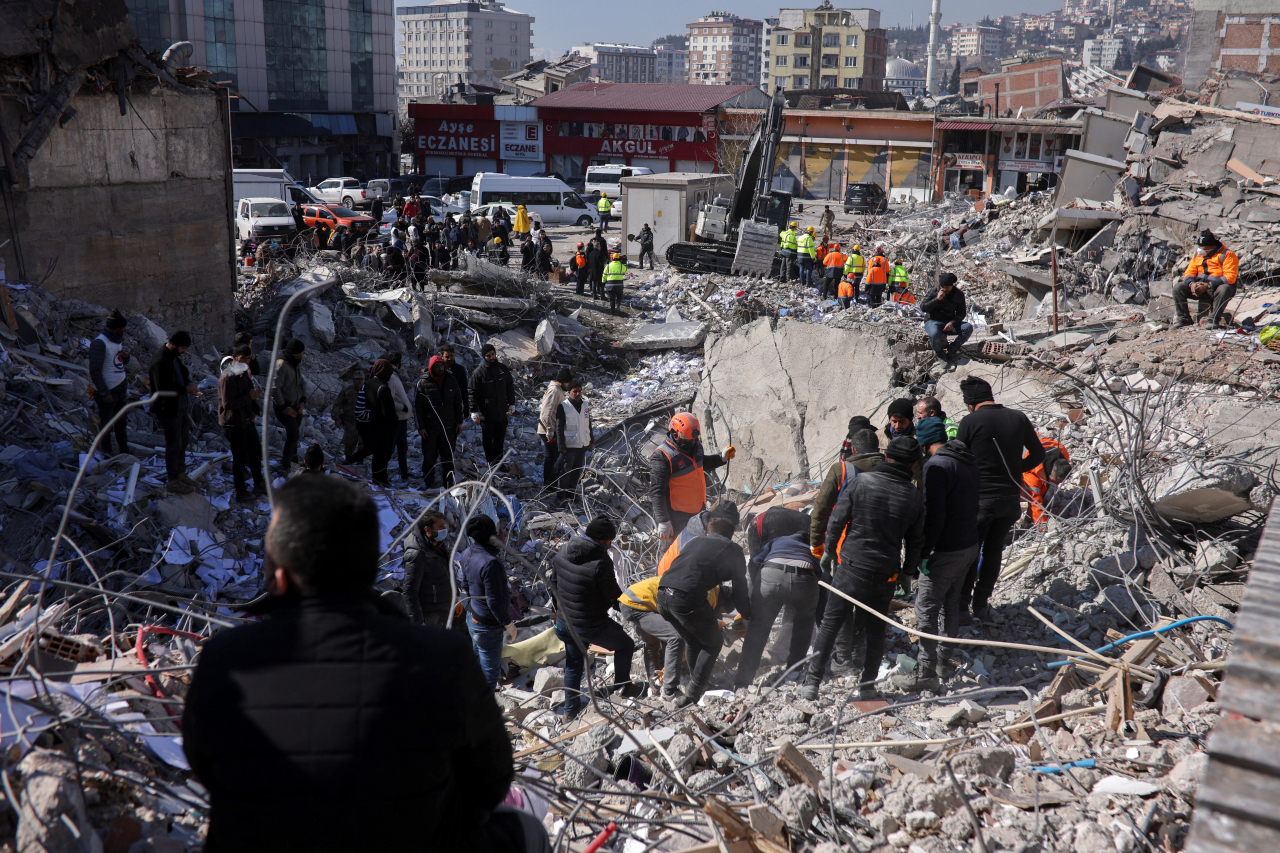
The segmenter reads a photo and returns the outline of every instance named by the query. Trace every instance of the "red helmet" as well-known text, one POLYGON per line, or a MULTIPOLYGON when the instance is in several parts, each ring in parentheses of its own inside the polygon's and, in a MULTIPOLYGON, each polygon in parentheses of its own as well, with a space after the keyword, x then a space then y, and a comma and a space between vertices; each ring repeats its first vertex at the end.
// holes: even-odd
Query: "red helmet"
POLYGON ((700 426, 698 420, 692 415, 688 413, 678 413, 672 419, 669 426, 669 431, 675 433, 677 437, 689 441, 696 441, 700 435, 700 426))

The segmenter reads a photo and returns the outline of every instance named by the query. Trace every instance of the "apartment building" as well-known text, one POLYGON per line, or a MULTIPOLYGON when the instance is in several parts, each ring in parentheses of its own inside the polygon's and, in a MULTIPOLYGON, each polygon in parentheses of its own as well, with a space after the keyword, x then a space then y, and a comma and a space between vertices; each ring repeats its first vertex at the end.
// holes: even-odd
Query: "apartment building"
POLYGON ((763 19, 762 42, 762 52, 761 57, 759 87, 766 92, 770 91, 771 73, 771 67, 770 60, 773 29, 779 25, 779 17, 767 17, 763 19))
POLYGON ((499 87, 502 78, 520 70, 531 58, 534 17, 508 8, 498 0, 471 0, 464 2, 441 1, 429 5, 396 7, 398 106, 402 115, 408 103, 439 100, 459 79, 469 84, 499 87))
POLYGON ((1097 66, 1106 70, 1127 69, 1132 65, 1131 46, 1128 38, 1109 36, 1083 40, 1081 52, 1081 64, 1088 66, 1097 66))
POLYGON ((603 81, 621 83, 657 83, 657 51, 653 48, 622 44, 594 43, 571 48, 571 53, 591 60, 591 75, 603 81))
POLYGON ((687 63, 688 51, 669 44, 654 45, 656 56, 656 83, 687 83, 687 63))
POLYGON ((999 58, 1003 56, 1003 32, 1000 28, 975 25, 958 27, 953 31, 952 36, 955 53, 961 56, 985 55, 999 58))
POLYGON ((778 26, 772 29, 770 49, 772 57, 770 92, 779 89, 841 88, 882 91, 884 85, 887 37, 884 29, 880 28, 880 12, 872 9, 835 9, 828 3, 814 9, 780 9, 778 26))
POLYGON ((686 26, 689 34, 689 83, 701 84, 757 85, 763 47, 764 21, 742 18, 727 12, 713 12, 686 26))

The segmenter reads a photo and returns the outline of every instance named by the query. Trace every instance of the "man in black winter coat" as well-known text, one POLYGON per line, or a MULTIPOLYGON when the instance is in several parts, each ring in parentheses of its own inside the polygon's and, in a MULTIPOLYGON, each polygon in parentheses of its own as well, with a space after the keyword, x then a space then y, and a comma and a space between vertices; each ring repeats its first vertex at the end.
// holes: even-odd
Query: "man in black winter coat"
POLYGON ((966 445, 975 458, 981 473, 977 520, 981 556, 970 564, 959 601, 961 614, 973 605, 973 616, 984 621, 990 620, 991 613, 988 602, 1000 573, 1003 550, 1008 533, 1021 514, 1022 474, 1044 463, 1045 451, 1032 423, 1023 413, 995 404, 991 385, 977 376, 969 376, 960 382, 962 398, 970 412, 959 424, 956 438, 966 445))
POLYGON ((264 620, 222 631, 205 642, 184 706, 184 750, 196 777, 209 791, 211 810, 206 850, 210 853, 283 853, 287 851, 461 851, 511 849, 509 838, 539 831, 533 818, 499 807, 513 779, 512 749, 499 710, 465 641, 448 631, 412 625, 374 595, 379 533, 376 504, 357 488, 334 477, 299 477, 280 487, 266 538, 266 570, 274 592, 260 607, 264 620))
MULTIPOLYGON (((839 547, 839 562, 831 585, 880 613, 887 614, 899 574, 913 575, 918 566, 923 532, 923 499, 912 482, 912 467, 921 454, 916 439, 901 436, 890 441, 885 452, 885 461, 870 471, 860 473, 838 499, 830 517, 825 552, 834 554, 839 547)), ((863 699, 875 696, 874 685, 884 653, 885 623, 839 596, 830 595, 815 645, 816 653, 810 662, 802 697, 816 700, 822 677, 837 636, 846 620, 852 618, 865 639, 860 692, 863 699)))
POLYGON ((186 465, 185 454, 189 438, 191 420, 189 411, 193 398, 200 395, 197 386, 191 382, 189 371, 180 357, 193 342, 188 331, 180 330, 174 332, 154 356, 150 366, 149 380, 151 392, 167 391, 173 392, 173 396, 161 397, 151 404, 150 409, 162 428, 165 438, 166 486, 169 491, 182 494, 194 491, 197 485, 185 474, 186 465))
POLYGON ((469 380, 466 369, 456 361, 456 347, 451 343, 444 343, 439 348, 438 354, 445 362, 458 384, 460 391, 464 412, 470 411, 468 402, 469 380))
POLYGON ((473 421, 481 424, 483 446, 486 460, 492 467, 502 459, 509 417, 514 414, 516 401, 513 378, 510 369, 498 360, 495 347, 491 344, 485 344, 481 350, 483 362, 470 376, 469 402, 473 421))
POLYGON ((385 359, 378 359, 372 367, 364 390, 365 402, 370 415, 369 430, 372 445, 371 478, 375 484, 385 487, 390 486, 387 469, 395 447, 395 436, 399 420, 393 395, 389 385, 393 370, 391 363, 385 359))
POLYGON ((609 255, 607 243, 601 233, 600 229, 596 229, 594 236, 588 242, 586 255, 590 272, 591 292, 594 299, 604 298, 603 271, 609 260, 609 255))
POLYGON ((446 545, 449 531, 445 517, 437 510, 427 510, 421 522, 406 537, 404 555, 404 576, 401 589, 411 620, 416 623, 445 628, 453 599, 453 591, 450 580, 449 551, 446 545))
POLYGON ((639 696, 643 685, 631 683, 631 664, 635 649, 634 641, 618 623, 608 617, 609 610, 616 607, 621 595, 608 549, 616 533, 616 527, 610 519, 600 516, 588 523, 583 536, 574 538, 560 548, 551 561, 551 581, 556 594, 557 616, 555 631, 564 644, 566 655, 564 675, 565 702, 554 709, 557 714, 573 717, 589 702, 581 690, 585 666, 585 648, 593 644, 614 652, 614 687, 628 697, 639 696))
POLYGON ((457 435, 461 432, 465 417, 462 393, 453 374, 449 372, 448 363, 438 355, 429 360, 428 370, 417 382, 415 390, 415 412, 418 431, 422 441, 423 473, 426 488, 435 488, 437 458, 440 463, 442 485, 447 488, 454 483, 454 455, 457 435))
POLYGON ((251 347, 241 344, 234 348, 231 362, 220 375, 218 390, 219 401, 218 418, 232 452, 233 481, 237 500, 245 503, 255 499, 247 490, 247 470, 254 482, 256 494, 266 494, 260 451, 254 424, 255 417, 261 412, 258 401, 262 390, 255 387, 250 371, 251 347))
POLYGON ((960 349, 973 333, 972 325, 964 321, 967 314, 966 297, 957 285, 957 277, 951 273, 941 273, 938 279, 939 285, 928 293, 919 307, 928 317, 925 324, 931 347, 940 360, 954 361, 958 356, 960 349), (948 346, 947 335, 955 335, 956 339, 948 346))
POLYGON ((686 544, 661 578, 657 595, 658 612, 671 624, 686 643, 686 655, 690 665, 690 680, 683 696, 677 700, 677 707, 683 707, 698 701, 707 688, 723 639, 715 614, 707 599, 708 591, 725 582, 731 582, 734 603, 740 615, 748 621, 752 617, 751 598, 747 585, 745 560, 741 547, 732 541, 735 526, 725 517, 712 517, 706 521, 707 535, 698 537, 686 544))

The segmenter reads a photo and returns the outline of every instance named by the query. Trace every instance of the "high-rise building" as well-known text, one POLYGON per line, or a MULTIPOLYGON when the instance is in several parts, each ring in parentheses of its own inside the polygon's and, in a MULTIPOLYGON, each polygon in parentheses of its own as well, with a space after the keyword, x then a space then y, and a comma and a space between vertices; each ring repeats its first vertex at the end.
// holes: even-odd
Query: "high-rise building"
POLYGON ((508 8, 498 0, 469 0, 465 2, 439 0, 431 5, 396 7, 396 20, 398 56, 399 107, 402 113, 409 102, 437 101, 461 80, 467 84, 499 87, 502 78, 520 70, 531 60, 534 16, 508 8))
POLYGON ((763 21, 764 25, 762 35, 762 50, 760 68, 760 88, 766 92, 770 92, 771 76, 771 68, 770 59, 773 29, 779 25, 779 17, 767 17, 763 21))
POLYGON ((657 65, 657 56, 654 48, 621 44, 593 43, 572 48, 570 52, 591 60, 591 75, 603 81, 622 83, 656 83, 657 65))
POLYGON ((959 27, 952 31, 952 36, 955 54, 962 56, 989 56, 1000 58, 1003 54, 1003 32, 1000 28, 977 25, 959 27))
POLYGON ((214 80, 232 89, 240 97, 231 99, 233 165, 238 168, 285 168, 302 180, 340 176, 367 177, 387 173, 399 160, 391 151, 394 128, 395 76, 392 0, 349 0, 341 6, 324 0, 259 0, 237 3, 232 0, 205 0, 201 3, 173 3, 146 0, 129 3, 129 18, 146 51, 163 50, 176 41, 191 41, 194 50, 187 64, 206 67, 214 80))
POLYGON ((687 83, 687 61, 688 51, 671 44, 656 44, 654 48, 656 55, 656 83, 687 83))
POLYGON ((764 23, 759 20, 745 19, 727 12, 713 12, 695 22, 686 24, 689 34, 689 82, 700 84, 758 85, 762 51, 764 23))
POLYGON ((870 9, 835 9, 828 3, 813 9, 780 9, 778 26, 772 28, 770 49, 772 58, 770 92, 778 89, 845 88, 878 91, 884 87, 887 35, 880 25, 880 11, 870 9))
POLYGON ((1126 70, 1131 67, 1132 59, 1130 42, 1126 37, 1109 35, 1107 36, 1084 40, 1081 52, 1081 64, 1088 66, 1096 66, 1108 70, 1126 70))

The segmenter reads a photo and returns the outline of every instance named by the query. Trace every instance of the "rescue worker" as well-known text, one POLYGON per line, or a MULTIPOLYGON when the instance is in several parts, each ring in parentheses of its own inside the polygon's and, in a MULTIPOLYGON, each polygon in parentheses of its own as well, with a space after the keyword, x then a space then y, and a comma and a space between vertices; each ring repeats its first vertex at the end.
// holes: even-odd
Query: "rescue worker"
POLYGON ((818 584, 820 573, 819 559, 812 554, 807 543, 807 532, 801 531, 772 540, 751 558, 752 590, 751 616, 744 639, 734 683, 735 689, 745 689, 753 683, 774 622, 779 613, 785 610, 785 619, 794 623, 786 661, 787 668, 797 665, 807 654, 814 626, 814 617, 820 588, 818 584))
POLYGON ((948 442, 956 437, 959 426, 942 410, 940 402, 937 397, 929 396, 916 401, 915 412, 917 422, 921 421, 926 418, 935 417, 943 421, 948 442))
POLYGON ((359 429, 357 411, 361 404, 366 376, 365 371, 358 366, 353 366, 339 376, 350 382, 339 393, 330 412, 343 427, 343 438, 344 460, 348 464, 362 461, 370 452, 359 429))
POLYGON ((486 255, 490 263, 505 266, 509 264, 509 251, 501 235, 495 234, 486 245, 486 255))
POLYGON ((737 506, 726 499, 721 499, 715 506, 696 515, 691 519, 685 529, 678 533, 661 557, 656 570, 656 575, 660 577, 666 572, 683 547, 695 538, 705 534, 707 522, 713 518, 724 518, 730 521, 736 529, 740 522, 740 516, 737 506))
MULTIPOLYGON (((116 308, 107 316, 103 332, 89 344, 89 373, 93 388, 93 398, 97 405, 100 419, 100 427, 104 427, 127 403, 128 387, 125 365, 130 361, 130 352, 123 340, 128 321, 116 308)), ((128 452, 126 419, 122 417, 114 425, 114 436, 122 454, 128 452)), ((112 455, 112 434, 108 433, 103 436, 101 447, 108 456, 112 455)))
POLYGON ((779 239, 779 253, 781 257, 781 281, 786 282, 792 280, 792 273, 797 261, 799 236, 797 232, 798 222, 791 221, 788 229, 781 232, 779 239))
POLYGON ((931 347, 939 359, 952 363, 958 359, 961 348, 973 333, 973 326, 965 321, 967 307, 964 294, 957 285, 957 278, 953 273, 945 272, 938 276, 938 287, 930 291, 919 305, 920 309, 926 316, 925 328, 931 347), (955 335, 956 339, 948 345, 947 340, 948 335, 955 335))
POLYGON ((1211 231, 1207 229, 1201 232, 1196 251, 1189 264, 1180 283, 1173 288, 1178 328, 1193 325, 1188 306, 1188 300, 1194 298, 1198 304, 1197 323, 1209 316, 1209 326, 1216 329, 1227 328, 1222 322, 1224 310, 1236 292, 1239 263, 1235 253, 1227 249, 1211 231))
MULTIPOLYGON (((661 680, 661 697, 665 700, 677 699, 685 650, 684 641, 672 625, 658 612, 657 597, 661 576, 654 575, 630 586, 619 596, 617 609, 624 620, 631 623, 644 646, 644 656, 647 678, 661 680)), ((720 587, 715 585, 707 594, 708 602, 714 610, 717 606, 720 587)))
POLYGON ((576 285, 576 295, 584 295, 590 276, 590 268, 584 244, 580 241, 577 245, 577 251, 569 263, 574 273, 576 285))
POLYGON ((843 274, 851 282, 852 299, 857 300, 860 294, 860 289, 866 264, 861 252, 860 245, 854 244, 850 253, 846 257, 843 274))
POLYGON ((851 279, 847 277, 843 277, 840 282, 837 294, 841 308, 848 309, 852 304, 854 300, 856 291, 851 279))
POLYGON ((834 298, 837 294, 839 281, 843 273, 846 257, 840 250, 840 241, 834 241, 831 248, 824 261, 824 277, 819 296, 820 299, 834 298))
POLYGON ((607 196, 602 194, 597 202, 597 210, 600 221, 600 230, 607 233, 609 229, 608 227, 612 209, 612 204, 607 196))
POLYGON ((671 540, 687 526, 692 517, 703 510, 706 504, 706 480, 704 471, 713 471, 723 466, 736 455, 736 450, 731 444, 719 455, 705 455, 700 438, 700 424, 691 414, 683 412, 675 415, 670 422, 666 440, 654 451, 649 460, 650 474, 649 494, 654 517, 661 538, 671 540))
POLYGON ((646 256, 648 257, 651 271, 654 269, 655 258, 654 251, 654 234, 648 223, 645 223, 636 238, 640 248, 638 267, 642 269, 646 256))
POLYGON ((867 265, 864 281, 867 285, 868 305, 875 308, 881 304, 888 281, 890 267, 882 246, 877 246, 874 254, 867 265))
POLYGON ((914 303, 915 299, 909 291, 909 276, 903 261, 899 259, 894 261, 889 274, 889 286, 890 302, 914 303))
POLYGON ((816 262, 816 255, 814 237, 814 228, 810 225, 804 233, 800 234, 797 239, 797 247, 799 270, 799 281, 802 286, 812 286, 812 275, 814 266, 816 262))
POLYGON ((582 381, 570 380, 566 397, 556 410, 556 438, 560 472, 557 482, 558 491, 567 498, 575 490, 585 466, 585 454, 593 445, 593 439, 590 408, 583 398, 582 381))
POLYGON ((556 474, 559 451, 556 432, 557 410, 565 398, 572 376, 569 367, 561 367, 555 379, 548 384, 540 404, 537 432, 544 443, 544 456, 543 475, 545 488, 551 488, 556 474))
POLYGON ((624 283, 627 267, 618 252, 611 254, 611 260, 602 273, 602 279, 609 298, 610 308, 610 314, 617 314, 621 304, 624 290, 624 283))
POLYGON ((1046 517, 1045 506, 1052 486, 1056 486, 1064 480, 1070 469, 1070 457, 1066 448, 1055 439, 1039 435, 1041 445, 1045 450, 1044 461, 1032 470, 1023 473, 1024 493, 1027 499, 1032 524, 1040 524, 1046 517))
POLYGON ((486 343, 481 350, 483 362, 470 376, 470 385, 467 396, 473 421, 481 424, 483 448, 486 460, 490 466, 497 465, 503 457, 506 430, 510 416, 514 415, 516 401, 513 376, 509 368, 499 362, 494 344, 486 343))

